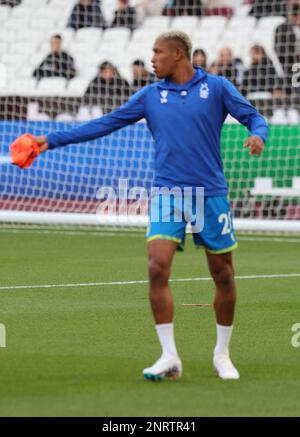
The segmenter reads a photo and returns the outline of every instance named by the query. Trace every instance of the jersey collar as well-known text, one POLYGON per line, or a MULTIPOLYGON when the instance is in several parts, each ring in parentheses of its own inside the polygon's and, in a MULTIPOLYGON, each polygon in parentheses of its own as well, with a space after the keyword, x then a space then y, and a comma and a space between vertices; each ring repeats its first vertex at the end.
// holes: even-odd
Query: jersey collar
POLYGON ((195 73, 193 77, 187 82, 183 84, 178 84, 173 82, 168 78, 167 78, 158 83, 159 88, 173 90, 177 91, 188 90, 191 88, 200 81, 207 76, 206 72, 200 68, 198 67, 194 67, 195 71, 195 73))

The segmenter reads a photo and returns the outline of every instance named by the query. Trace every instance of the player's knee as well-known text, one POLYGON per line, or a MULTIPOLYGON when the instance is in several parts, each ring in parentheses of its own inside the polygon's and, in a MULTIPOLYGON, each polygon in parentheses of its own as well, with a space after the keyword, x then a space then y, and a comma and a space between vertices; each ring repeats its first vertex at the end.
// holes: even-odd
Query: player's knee
POLYGON ((232 265, 228 264, 226 264, 215 270, 212 273, 213 278, 217 286, 222 288, 223 289, 230 289, 232 286, 234 282, 234 273, 232 265))
POLYGON ((168 278, 168 271, 167 266, 155 259, 151 259, 149 262, 149 274, 150 282, 152 283, 163 282, 167 282, 168 278))

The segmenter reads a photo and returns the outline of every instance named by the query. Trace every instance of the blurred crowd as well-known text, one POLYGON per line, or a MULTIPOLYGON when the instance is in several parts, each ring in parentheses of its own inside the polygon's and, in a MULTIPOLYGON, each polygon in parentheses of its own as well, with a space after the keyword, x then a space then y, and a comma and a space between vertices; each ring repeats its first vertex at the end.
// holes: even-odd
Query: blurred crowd
MULTIPOLYGON (((250 98, 255 94, 261 99, 266 99, 279 107, 290 97, 300 98, 300 86, 292 88, 293 65, 300 62, 300 0, 245 0, 245 4, 249 4, 249 14, 259 18, 263 16, 278 15, 286 17, 285 22, 279 25, 275 32, 274 48, 282 70, 280 74, 265 50, 264 45, 256 44, 251 47, 250 54, 250 65, 245 66, 242 60, 234 54, 231 48, 225 46, 219 50, 217 58, 208 65, 207 55, 202 47, 195 47, 193 55, 193 63, 212 74, 224 76, 233 82, 242 94, 250 98)), ((232 1, 222 0, 135 0, 118 0, 112 21, 107 23, 101 10, 101 0, 80 0, 74 6, 66 26, 76 30, 86 27, 95 27, 105 29, 109 27, 127 27, 132 31, 138 27, 147 16, 155 15, 180 16, 185 15, 200 16, 206 14, 223 14, 229 17, 232 12, 232 1)), ((101 64, 97 76, 90 82, 83 99, 83 105, 100 106, 103 113, 107 113, 127 100, 129 96, 143 86, 153 83, 156 79, 153 73, 147 70, 143 59, 136 59, 132 64, 132 84, 123 78, 114 64, 108 61, 101 64)), ((47 77, 63 77, 69 80, 77 75, 74 59, 63 48, 63 41, 61 35, 57 34, 52 37, 50 43, 50 52, 40 65, 34 70, 33 75, 37 80, 47 77)), ((22 0, 0 0, 0 4, 7 4, 12 7, 18 5, 22 0)))

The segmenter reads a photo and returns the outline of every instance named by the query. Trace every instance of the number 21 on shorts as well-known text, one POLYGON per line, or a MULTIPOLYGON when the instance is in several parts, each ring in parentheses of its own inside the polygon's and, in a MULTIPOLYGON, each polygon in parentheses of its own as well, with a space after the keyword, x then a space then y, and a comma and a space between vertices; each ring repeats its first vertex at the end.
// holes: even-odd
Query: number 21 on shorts
POLYGON ((218 222, 223 224, 223 228, 221 234, 224 235, 231 234, 229 233, 233 232, 233 226, 231 212, 227 212, 229 213, 222 213, 218 218, 218 222))

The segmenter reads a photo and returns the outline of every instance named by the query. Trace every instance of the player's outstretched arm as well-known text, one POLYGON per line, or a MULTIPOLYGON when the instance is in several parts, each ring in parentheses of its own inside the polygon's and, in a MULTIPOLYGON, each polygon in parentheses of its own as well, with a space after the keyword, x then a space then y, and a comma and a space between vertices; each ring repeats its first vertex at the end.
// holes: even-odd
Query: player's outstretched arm
POLYGON ((47 136, 36 136, 35 135, 34 140, 37 144, 39 148, 40 153, 41 153, 45 152, 48 148, 47 136))
POLYGON ((222 85, 224 105, 229 113, 241 123, 249 129, 251 135, 244 144, 244 147, 249 147, 251 155, 260 155, 264 148, 264 144, 268 138, 269 130, 268 126, 263 116, 244 98, 230 81, 222 77, 222 85))
POLYGON ((133 123, 145 117, 145 105, 144 103, 147 86, 133 95, 128 101, 128 102, 106 115, 75 127, 66 131, 58 131, 51 133, 46 137, 46 142, 42 136, 41 139, 41 147, 45 149, 47 142, 47 149, 52 149, 72 144, 84 142, 96 139, 107 135, 115 131, 133 123))
POLYGON ((70 144, 84 142, 105 136, 119 129, 135 122, 145 117, 145 111, 144 98, 147 88, 147 87, 133 95, 127 103, 108 114, 100 118, 92 120, 86 123, 69 130, 52 132, 48 135, 34 136, 28 133, 22 135, 15 140, 10 146, 11 162, 21 168, 26 168, 30 167, 37 156, 47 150, 52 149, 70 144))

